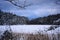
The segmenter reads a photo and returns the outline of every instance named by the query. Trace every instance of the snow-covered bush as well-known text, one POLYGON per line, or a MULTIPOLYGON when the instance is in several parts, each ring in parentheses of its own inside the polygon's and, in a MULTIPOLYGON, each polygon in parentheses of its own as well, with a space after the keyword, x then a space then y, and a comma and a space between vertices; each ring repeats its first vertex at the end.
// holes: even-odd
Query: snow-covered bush
POLYGON ((5 32, 4 30, 3 36, 2 34, 0 40, 10 40, 11 39, 12 40, 13 36, 12 37, 12 33, 7 30, 5 32))

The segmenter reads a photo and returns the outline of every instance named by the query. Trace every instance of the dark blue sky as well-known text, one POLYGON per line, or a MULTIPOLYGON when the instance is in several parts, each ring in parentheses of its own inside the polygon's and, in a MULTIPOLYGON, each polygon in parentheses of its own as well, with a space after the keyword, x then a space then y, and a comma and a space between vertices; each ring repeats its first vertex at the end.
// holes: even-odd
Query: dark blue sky
MULTIPOLYGON (((13 12, 11 13, 16 14, 20 16, 25 16, 31 19, 34 18, 46 16, 54 14, 60 13, 60 5, 56 4, 55 1, 56 0, 28 0, 27 2, 27 4, 30 3, 34 4, 25 8, 27 9, 21 9, 18 7, 17 7, 10 3, 6 1, 2 0, 0 0, 0 9, 8 12, 13 12)), ((23 2, 24 1, 19 2, 22 4, 23 2)))

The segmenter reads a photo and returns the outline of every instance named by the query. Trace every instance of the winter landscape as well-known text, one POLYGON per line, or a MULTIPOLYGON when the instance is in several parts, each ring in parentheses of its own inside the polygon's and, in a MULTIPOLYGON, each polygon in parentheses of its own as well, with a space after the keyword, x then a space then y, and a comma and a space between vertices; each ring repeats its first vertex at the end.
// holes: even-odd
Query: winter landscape
POLYGON ((9 25, 11 26, 7 25, 3 25, 3 27, 1 24, 0 29, 0 40, 60 40, 60 25, 9 25))
POLYGON ((0 0, 0 40, 60 40, 60 0, 0 0))

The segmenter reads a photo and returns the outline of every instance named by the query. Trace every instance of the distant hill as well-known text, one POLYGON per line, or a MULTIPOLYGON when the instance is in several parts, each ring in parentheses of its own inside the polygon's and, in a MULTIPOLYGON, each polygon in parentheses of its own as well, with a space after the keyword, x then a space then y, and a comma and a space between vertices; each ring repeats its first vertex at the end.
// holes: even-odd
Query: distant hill
POLYGON ((14 14, 10 13, 4 12, 0 10, 0 25, 12 25, 23 24, 27 24, 29 20, 28 19, 27 17, 22 16, 18 16, 14 14))
POLYGON ((28 17, 20 16, 18 16, 15 14, 4 12, 0 10, 0 25, 13 25, 26 24, 30 24, 28 25, 33 24, 31 25, 35 24, 42 25, 40 24, 45 25, 60 25, 60 14, 48 15, 50 16, 36 18, 31 20, 28 19, 28 17))
POLYGON ((60 14, 53 14, 55 15, 50 15, 45 17, 41 17, 34 19, 33 19, 28 23, 31 24, 39 24, 50 25, 60 25, 60 14))

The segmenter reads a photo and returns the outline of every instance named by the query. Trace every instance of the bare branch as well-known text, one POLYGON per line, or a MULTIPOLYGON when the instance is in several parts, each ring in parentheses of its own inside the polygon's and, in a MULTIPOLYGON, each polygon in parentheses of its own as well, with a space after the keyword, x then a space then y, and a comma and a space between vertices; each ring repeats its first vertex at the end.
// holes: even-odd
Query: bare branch
MULTIPOLYGON (((5 0, 20 8, 24 8, 25 9, 25 7, 31 6, 32 5, 32 3, 27 3, 27 0, 24 0, 24 2, 22 3, 22 5, 18 5, 19 0, 5 0), (15 1, 18 1, 18 2, 15 1)), ((21 3, 20 4, 21 4, 21 3)))
POLYGON ((60 5, 60 0, 56 0, 56 2, 55 3, 59 5, 60 5))
POLYGON ((7 1, 11 3, 12 3, 12 4, 21 8, 24 8, 22 6, 18 5, 15 3, 14 3, 10 0, 7 1))

